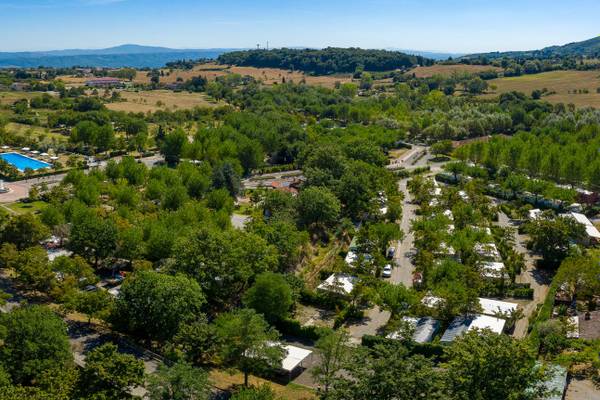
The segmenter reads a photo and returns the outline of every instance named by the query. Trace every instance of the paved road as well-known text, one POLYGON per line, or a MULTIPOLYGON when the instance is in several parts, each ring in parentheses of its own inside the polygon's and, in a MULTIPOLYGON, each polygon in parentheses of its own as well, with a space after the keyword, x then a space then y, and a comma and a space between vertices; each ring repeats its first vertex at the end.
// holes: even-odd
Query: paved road
MULTIPOLYGON (((404 194, 402 219, 400 225, 405 235, 404 240, 396 244, 396 250, 394 258, 394 266, 390 280, 392 283, 401 283, 408 287, 412 287, 412 276, 414 271, 414 267, 409 257, 409 253, 413 246, 413 237, 410 231, 410 226, 411 222, 416 216, 416 206, 410 203, 410 196, 407 189, 408 178, 399 181, 399 190, 404 194)), ((391 316, 389 312, 381 309, 376 306, 365 311, 365 317, 360 321, 347 325, 353 343, 360 343, 364 335, 377 335, 388 322, 391 316)), ((394 168, 414 168, 429 165, 428 156, 421 155, 428 150, 421 146, 414 146, 411 150, 405 153, 399 158, 393 161, 390 165, 394 168)))
POLYGON ((412 278, 415 269, 409 255, 413 250, 414 242, 414 238, 413 234, 410 230, 411 223, 416 217, 417 206, 410 203, 411 197, 408 191, 407 186, 408 179, 402 179, 399 183, 399 190, 404 196, 400 226, 404 234, 404 239, 397 244, 394 258, 395 266, 392 272, 392 276, 390 280, 395 283, 401 283, 408 287, 412 287, 413 283, 412 278))
POLYGON ((527 335, 528 323, 529 317, 535 312, 537 305, 544 302, 548 293, 550 283, 552 278, 545 271, 537 269, 535 265, 538 258, 535 256, 526 248, 527 236, 519 234, 516 230, 517 226, 509 219, 507 215, 501 212, 499 215, 498 225, 505 228, 508 227, 515 229, 515 249, 518 253, 523 254, 526 267, 516 279, 516 283, 529 283, 531 288, 534 290, 533 300, 527 303, 523 308, 524 317, 515 324, 513 336, 517 338, 522 338, 527 335))

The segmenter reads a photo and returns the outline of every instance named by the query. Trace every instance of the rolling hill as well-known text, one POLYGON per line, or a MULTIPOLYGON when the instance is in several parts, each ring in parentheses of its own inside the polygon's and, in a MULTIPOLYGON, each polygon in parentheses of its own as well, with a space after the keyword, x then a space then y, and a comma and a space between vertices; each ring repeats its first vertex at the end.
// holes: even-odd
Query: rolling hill
POLYGON ((489 59, 504 58, 534 58, 543 59, 584 56, 587 57, 600 57, 600 36, 588 40, 566 44, 561 46, 552 46, 537 50, 500 52, 480 53, 465 56, 462 58, 472 59, 484 57, 489 59))

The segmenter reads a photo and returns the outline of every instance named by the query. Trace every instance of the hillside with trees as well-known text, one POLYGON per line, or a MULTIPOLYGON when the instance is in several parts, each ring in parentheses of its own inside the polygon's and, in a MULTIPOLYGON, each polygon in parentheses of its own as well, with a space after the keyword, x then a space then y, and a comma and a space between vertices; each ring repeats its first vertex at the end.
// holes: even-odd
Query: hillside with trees
POLYGON ((462 57, 468 59, 478 59, 482 58, 495 59, 502 58, 525 59, 551 59, 571 57, 580 57, 595 58, 600 57, 600 36, 594 38, 578 42, 569 43, 561 46, 550 46, 542 49, 525 51, 494 52, 473 54, 462 57))
POLYGON ((334 48, 330 47, 323 49, 290 49, 286 48, 269 50, 262 49, 231 52, 220 55, 217 59, 219 63, 224 64, 243 66, 278 68, 304 71, 308 73, 322 75, 341 73, 353 73, 358 70, 371 71, 388 71, 409 68, 418 65, 431 65, 434 61, 420 56, 414 56, 395 51, 375 50, 369 50, 357 48, 334 48))

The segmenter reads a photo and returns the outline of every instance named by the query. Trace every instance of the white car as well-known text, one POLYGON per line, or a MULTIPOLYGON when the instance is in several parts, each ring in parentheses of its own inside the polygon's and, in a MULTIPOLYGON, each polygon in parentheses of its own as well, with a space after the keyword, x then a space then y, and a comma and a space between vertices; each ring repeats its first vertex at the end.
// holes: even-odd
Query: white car
POLYGON ((392 268, 390 264, 387 264, 383 269, 382 273, 382 277, 386 278, 390 278, 392 274, 392 268))

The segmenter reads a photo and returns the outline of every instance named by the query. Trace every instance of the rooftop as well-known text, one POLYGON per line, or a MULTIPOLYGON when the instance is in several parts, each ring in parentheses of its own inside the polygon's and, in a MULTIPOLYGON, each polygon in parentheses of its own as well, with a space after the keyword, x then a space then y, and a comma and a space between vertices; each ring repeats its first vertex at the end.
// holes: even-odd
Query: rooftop
POLYGON ((354 288, 355 283, 358 281, 358 278, 347 274, 340 273, 336 273, 331 275, 322 283, 318 287, 318 289, 323 290, 329 291, 342 294, 350 294, 354 288))
MULTIPOLYGON (((440 322, 430 317, 423 317, 419 318, 409 317, 403 317, 402 320, 410 324, 414 328, 414 332, 412 338, 415 342, 420 343, 424 343, 431 342, 436 333, 440 327, 440 322)), ((393 339, 402 339, 402 335, 398 332, 394 332, 387 336, 388 338, 393 339)))
POLYGON ((440 340, 441 342, 446 343, 452 342, 457 337, 465 333, 474 329, 488 329, 495 333, 500 334, 502 333, 506 321, 502 319, 479 314, 475 314, 475 315, 461 316, 456 317, 451 323, 440 340))
POLYGON ((481 305, 483 314, 490 315, 495 315, 499 313, 505 314, 509 314, 513 312, 518 308, 518 304, 514 303, 485 298, 479 298, 480 304, 481 305))

